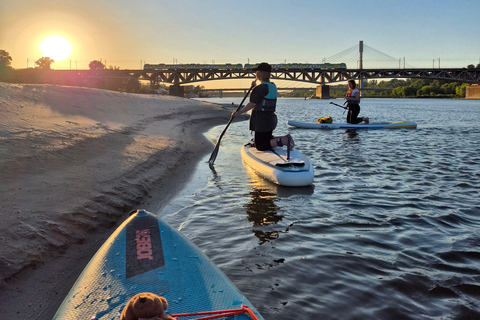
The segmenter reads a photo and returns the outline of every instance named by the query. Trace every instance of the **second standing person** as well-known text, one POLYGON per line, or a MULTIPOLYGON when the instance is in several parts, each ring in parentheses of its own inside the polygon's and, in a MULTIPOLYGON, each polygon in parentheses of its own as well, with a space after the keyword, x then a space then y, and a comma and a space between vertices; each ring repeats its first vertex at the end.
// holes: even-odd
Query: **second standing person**
POLYGON ((345 100, 347 101, 348 105, 347 123, 356 124, 363 122, 368 125, 370 119, 366 117, 358 117, 360 110, 360 91, 356 88, 356 84, 354 80, 350 79, 348 82, 348 86, 349 90, 347 92, 345 96, 345 100))

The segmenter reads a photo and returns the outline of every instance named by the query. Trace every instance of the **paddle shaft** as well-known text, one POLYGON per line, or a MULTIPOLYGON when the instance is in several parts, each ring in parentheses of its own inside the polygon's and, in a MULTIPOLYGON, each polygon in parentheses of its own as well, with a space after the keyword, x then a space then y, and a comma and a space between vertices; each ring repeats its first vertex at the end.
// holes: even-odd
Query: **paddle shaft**
POLYGON ((331 102, 329 103, 332 104, 342 108, 346 110, 348 107, 344 106, 331 102))
POLYGON ((287 161, 291 160, 290 159, 290 144, 291 140, 290 136, 287 136, 287 161))
MULTIPOLYGON (((226 126, 219 137, 210 157, 209 162, 209 166, 213 166, 213 165, 218 153, 220 145, 220 142, 223 136, 228 128, 234 117, 232 114, 226 126)), ((238 112, 241 108, 242 107, 244 102, 250 93, 254 86, 251 86, 247 93, 239 105, 235 112, 238 112)))

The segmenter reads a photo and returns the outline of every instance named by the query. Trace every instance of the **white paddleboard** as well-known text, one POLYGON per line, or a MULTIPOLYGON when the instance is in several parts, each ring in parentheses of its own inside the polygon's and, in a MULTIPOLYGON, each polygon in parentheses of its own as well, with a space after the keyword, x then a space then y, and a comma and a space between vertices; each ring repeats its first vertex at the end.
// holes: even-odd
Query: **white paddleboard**
POLYGON ((314 176, 313 167, 308 158, 295 149, 290 151, 290 158, 287 159, 287 147, 276 147, 270 150, 264 151, 259 151, 254 147, 249 144, 242 147, 241 152, 242 159, 245 165, 262 177, 276 184, 284 186, 308 186, 312 184, 314 176))

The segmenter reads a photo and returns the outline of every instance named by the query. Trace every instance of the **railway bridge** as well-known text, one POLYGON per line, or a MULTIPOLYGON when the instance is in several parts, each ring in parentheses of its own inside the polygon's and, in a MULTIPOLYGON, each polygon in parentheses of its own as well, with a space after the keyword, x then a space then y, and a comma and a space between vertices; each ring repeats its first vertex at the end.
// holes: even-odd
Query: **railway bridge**
MULTIPOLYGON (((480 83, 480 69, 452 68, 446 68, 442 69, 434 68, 413 68, 397 69, 393 68, 385 69, 333 69, 329 70, 316 68, 298 68, 294 69, 290 68, 274 69, 271 76, 272 80, 286 80, 314 84, 321 86, 337 82, 342 82, 352 79, 362 82, 364 80, 401 78, 418 78, 436 80, 441 80, 474 84, 480 83)), ((236 70, 215 70, 169 69, 171 70, 138 71, 118 70, 118 76, 125 77, 134 77, 139 79, 151 81, 153 84, 162 82, 171 84, 173 93, 181 91, 180 86, 186 84, 198 83, 205 81, 232 79, 255 79, 255 73, 252 69, 236 70)))
MULTIPOLYGON (((480 84, 480 69, 452 68, 404 68, 398 69, 394 68, 378 69, 338 69, 304 68, 285 68, 272 69, 272 79, 293 81, 314 84, 320 86, 338 82, 342 82, 352 79, 360 81, 377 79, 410 78, 417 78, 476 84, 480 84)), ((198 83, 207 81, 235 79, 255 79, 255 73, 252 69, 230 70, 212 69, 206 70, 182 68, 172 68, 161 70, 63 70, 54 71, 62 78, 132 78, 149 81, 153 84, 162 83, 171 85, 171 94, 180 94, 182 90, 182 85, 198 83)))
MULTIPOLYGON (((363 44, 360 40, 354 60, 355 68, 347 68, 347 64, 334 61, 346 58, 347 52, 356 51, 357 47, 353 47, 328 59, 331 63, 311 64, 288 63, 272 65, 273 68, 271 78, 275 80, 285 80, 313 84, 317 84, 317 96, 329 95, 328 84, 338 82, 342 82, 351 79, 358 81, 362 90, 363 80, 402 78, 402 79, 415 78, 450 81, 474 84, 480 84, 480 68, 440 68, 440 59, 438 59, 438 68, 435 68, 435 59, 432 68, 418 68, 406 67, 405 58, 401 68, 401 59, 398 60, 398 67, 369 67, 365 68, 364 47, 369 48, 369 52, 380 53, 382 60, 386 57, 390 62, 395 61, 396 66, 397 59, 393 58, 363 44)), ((157 82, 172 83, 172 91, 182 91, 179 85, 205 81, 232 79, 245 79, 256 78, 253 69, 254 65, 223 65, 217 66, 183 64, 181 65, 148 65, 143 69, 151 69, 151 73, 143 73, 142 77, 149 80, 153 83, 157 82)))
MULTIPOLYGON (((404 59, 402 68, 401 61, 388 56, 390 62, 390 66, 372 66, 364 58, 364 48, 363 41, 359 41, 358 52, 352 62, 346 63, 340 63, 341 59, 346 58, 345 54, 341 53, 326 60, 339 60, 339 62, 314 64, 306 63, 288 63, 273 65, 272 80, 283 80, 313 84, 317 85, 317 95, 328 94, 328 84, 345 81, 352 79, 358 81, 361 87, 364 80, 401 78, 399 79, 407 79, 417 78, 474 84, 480 84, 480 68, 440 68, 440 60, 435 68, 435 59, 432 67, 426 68, 407 67, 404 59), (353 64, 355 67, 346 67, 353 64)), ((137 79, 147 81, 154 85, 159 83, 170 84, 170 95, 183 95, 183 85, 199 83, 208 81, 237 79, 255 79, 254 65, 246 64, 201 65, 197 64, 176 64, 168 65, 162 64, 156 65, 146 64, 142 70, 53 70, 60 78, 72 80, 98 78, 102 79, 111 78, 137 79)), ((379 52, 373 48, 372 52, 379 52)), ((356 46, 346 50, 350 50, 356 46)))

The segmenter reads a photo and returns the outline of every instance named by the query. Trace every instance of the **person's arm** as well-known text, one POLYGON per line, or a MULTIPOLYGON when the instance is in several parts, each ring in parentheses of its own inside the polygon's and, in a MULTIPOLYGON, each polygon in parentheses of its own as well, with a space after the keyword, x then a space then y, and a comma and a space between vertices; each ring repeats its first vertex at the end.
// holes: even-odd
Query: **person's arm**
MULTIPOLYGON (((238 112, 234 112, 232 113, 232 117, 235 117, 239 115, 247 112, 254 108, 256 105, 256 103, 250 102, 247 103, 247 104, 238 110, 238 112)), ((253 81, 252 83, 252 87, 255 87, 256 85, 256 81, 253 81)), ((252 91, 252 95, 254 94, 252 91)))
POLYGON ((249 101, 249 103, 241 108, 238 112, 234 112, 233 114, 234 118, 236 116, 247 112, 254 108, 257 105, 249 101))

